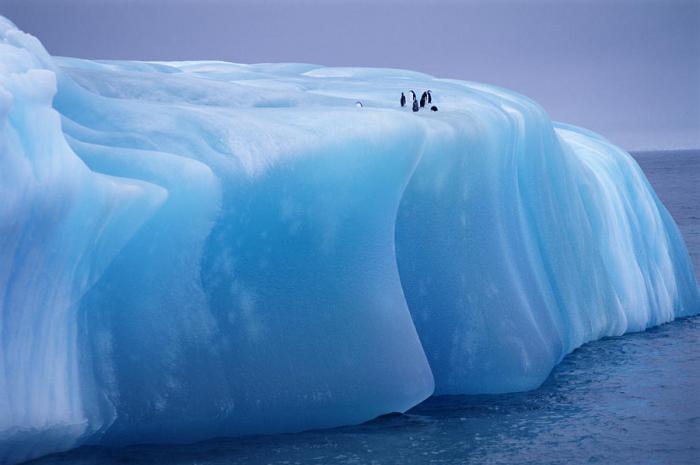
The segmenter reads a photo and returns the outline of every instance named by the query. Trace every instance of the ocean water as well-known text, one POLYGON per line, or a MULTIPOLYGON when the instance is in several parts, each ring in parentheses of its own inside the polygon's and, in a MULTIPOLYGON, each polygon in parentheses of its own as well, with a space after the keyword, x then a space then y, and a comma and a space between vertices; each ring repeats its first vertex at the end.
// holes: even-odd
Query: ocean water
MULTIPOLYGON (((432 398, 404 414, 389 415, 362 425, 294 434, 217 439, 188 445, 143 445, 120 448, 86 447, 36 460, 35 464, 343 464, 559 464, 597 463, 608 464, 700 464, 700 317, 679 320, 641 333, 605 339, 587 344, 566 357, 539 389, 530 392, 491 396, 449 396, 432 398)), ((688 246, 696 271, 700 270, 700 151, 642 153, 635 155, 657 192, 679 225, 688 246)))

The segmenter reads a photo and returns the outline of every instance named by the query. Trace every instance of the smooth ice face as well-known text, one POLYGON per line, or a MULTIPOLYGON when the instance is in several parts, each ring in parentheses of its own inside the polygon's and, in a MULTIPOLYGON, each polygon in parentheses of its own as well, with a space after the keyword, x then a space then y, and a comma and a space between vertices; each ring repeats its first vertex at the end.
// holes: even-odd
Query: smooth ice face
MULTIPOLYGON (((2 195, 13 200, 2 209, 2 320, 0 454, 7 463, 72 446, 80 442, 120 443, 196 440, 215 436, 290 431, 362 422, 385 413, 404 411, 433 393, 433 378, 404 300, 394 254, 394 222, 402 192, 420 156, 420 123, 358 113, 355 108, 287 110, 289 84, 281 84, 274 101, 251 100, 250 94, 268 94, 247 85, 213 80, 221 73, 236 72, 238 65, 203 64, 213 78, 203 78, 204 68, 185 73, 164 65, 77 63, 76 67, 57 68, 35 40, 5 24, 2 61, 13 67, 2 74, 3 104, 2 195), (339 120, 354 121, 347 129, 337 126, 339 120), (60 88, 51 108, 57 75, 60 88)), ((280 66, 277 72, 299 74, 304 68, 280 66)))
POLYGON ((218 62, 155 63, 102 62, 50 57, 39 42, 3 20, 0 24, 0 336, 0 462, 10 463, 81 444, 192 441, 216 436, 293 431, 361 422, 379 415, 408 409, 433 393, 503 392, 537 387, 566 352, 591 339, 636 330, 700 310, 697 284, 677 229, 631 158, 594 134, 550 122, 543 110, 526 98, 485 85, 445 80, 403 70, 334 68, 297 64, 242 65, 218 62), (398 96, 431 88, 439 112, 401 110, 398 96))

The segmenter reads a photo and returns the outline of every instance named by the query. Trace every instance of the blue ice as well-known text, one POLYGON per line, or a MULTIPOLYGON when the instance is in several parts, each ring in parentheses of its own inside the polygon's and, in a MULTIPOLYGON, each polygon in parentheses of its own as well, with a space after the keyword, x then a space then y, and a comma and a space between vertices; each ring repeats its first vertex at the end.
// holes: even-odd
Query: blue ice
POLYGON ((507 392, 536 388, 565 354, 589 340, 640 330, 700 311, 700 295, 687 252, 673 221, 630 156, 601 137, 581 129, 551 122, 541 106, 505 89, 391 69, 329 68, 303 64, 159 63, 96 61, 51 57, 39 41, 0 17, 0 463, 11 463, 88 443, 115 444, 193 441, 217 436, 285 432, 358 423, 386 413, 406 410, 433 394, 507 392), (432 90, 439 112, 401 110, 397 96, 409 89, 432 90))

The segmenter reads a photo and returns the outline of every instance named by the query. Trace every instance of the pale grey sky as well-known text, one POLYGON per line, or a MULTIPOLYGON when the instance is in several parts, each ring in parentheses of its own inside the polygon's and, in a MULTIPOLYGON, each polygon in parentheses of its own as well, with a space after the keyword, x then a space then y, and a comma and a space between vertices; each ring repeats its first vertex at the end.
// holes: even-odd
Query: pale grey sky
POLYGON ((180 59, 219 59, 244 63, 290 61, 337 65, 397 67, 420 70, 438 76, 492 83, 514 89, 540 102, 554 119, 577 124, 599 132, 628 149, 700 148, 700 0, 590 0, 530 1, 380 0, 373 1, 267 0, 261 1, 187 0, 0 0, 0 12, 26 31, 38 37, 51 54, 91 58, 171 60, 180 59))

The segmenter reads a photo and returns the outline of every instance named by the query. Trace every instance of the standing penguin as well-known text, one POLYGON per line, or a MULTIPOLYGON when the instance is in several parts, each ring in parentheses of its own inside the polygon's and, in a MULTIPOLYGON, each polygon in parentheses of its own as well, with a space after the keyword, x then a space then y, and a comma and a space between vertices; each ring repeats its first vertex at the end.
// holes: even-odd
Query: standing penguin
POLYGON ((406 102, 406 98, 403 92, 402 91, 400 101, 401 107, 405 107, 406 102))
POLYGON ((416 100, 416 95, 414 91, 412 90, 408 91, 411 93, 412 99, 412 100, 416 100))
POLYGON ((431 90, 427 90, 427 103, 432 103, 432 99, 431 90))
POLYGON ((412 107, 413 112, 415 112, 419 111, 419 105, 417 100, 414 95, 412 107))
POLYGON ((420 99, 420 107, 422 108, 425 106, 428 96, 427 92, 423 92, 420 99))

